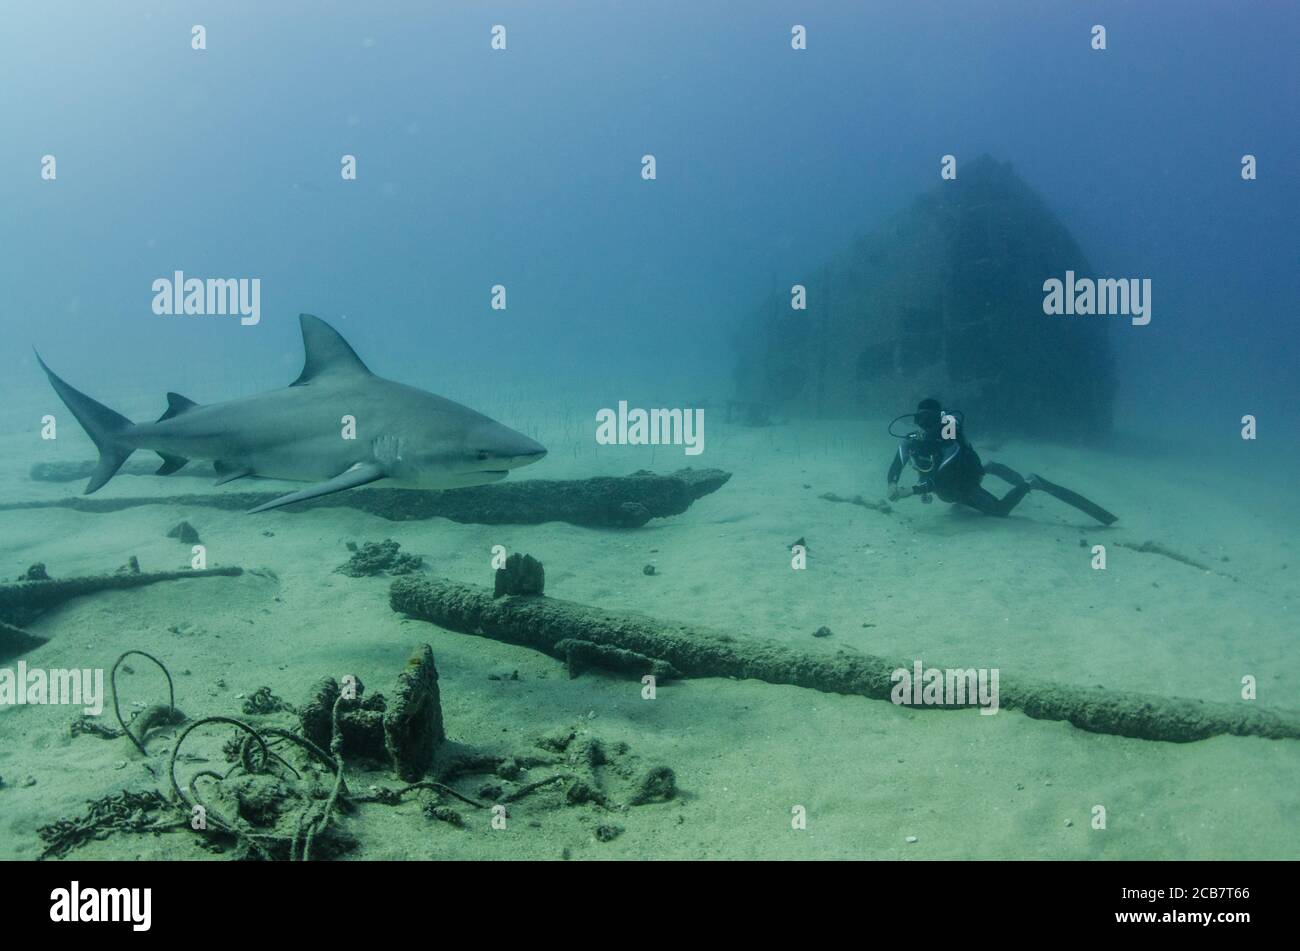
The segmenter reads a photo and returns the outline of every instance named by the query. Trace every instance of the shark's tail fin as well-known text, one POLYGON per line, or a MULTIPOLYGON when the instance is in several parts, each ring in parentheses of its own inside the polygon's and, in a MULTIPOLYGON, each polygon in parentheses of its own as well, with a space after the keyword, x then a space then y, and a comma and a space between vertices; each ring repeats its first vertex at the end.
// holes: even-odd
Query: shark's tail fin
POLYGON ((85 494, 91 494, 108 482, 134 450, 120 440, 120 435, 133 426, 132 421, 101 404, 72 387, 56 375, 37 354, 37 360, 47 375, 52 386, 88 434, 100 452, 98 464, 85 488, 85 494))

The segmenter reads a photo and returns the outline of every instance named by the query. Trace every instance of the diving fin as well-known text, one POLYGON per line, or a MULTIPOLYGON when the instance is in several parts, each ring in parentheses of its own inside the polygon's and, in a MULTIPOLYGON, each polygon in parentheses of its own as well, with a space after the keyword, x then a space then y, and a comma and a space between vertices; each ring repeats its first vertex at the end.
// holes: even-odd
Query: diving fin
POLYGON ((248 514, 255 514, 293 503, 319 497, 370 483, 384 478, 386 474, 380 466, 373 463, 359 463, 334 478, 307 488, 278 498, 248 510, 248 514))
POLYGON ((1025 484, 1026 479, 1017 472, 1009 467, 997 462, 987 462, 983 467, 986 473, 994 475, 1010 484, 1014 486, 1019 486, 1025 484))
POLYGON ((1119 518, 1103 508, 1080 495, 1070 490, 1055 484, 1036 474, 1031 474, 1027 480, 1034 489, 1044 491, 1061 501, 1076 508, 1092 517, 1103 524, 1108 526, 1119 518))

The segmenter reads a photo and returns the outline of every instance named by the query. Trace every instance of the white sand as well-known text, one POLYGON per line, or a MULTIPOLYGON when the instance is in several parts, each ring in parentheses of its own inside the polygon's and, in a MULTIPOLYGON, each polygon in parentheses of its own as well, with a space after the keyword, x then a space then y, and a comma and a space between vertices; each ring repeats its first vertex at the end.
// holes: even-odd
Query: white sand
MULTIPOLYGON (((517 750, 554 728, 573 724, 676 771, 680 798, 610 817, 595 807, 551 808, 541 796, 515 805, 508 830, 494 831, 479 812, 465 831, 425 819, 414 799, 399 807, 367 806, 350 823, 365 858, 559 857, 566 847, 575 858, 1300 858, 1300 743, 1229 737, 1182 745, 1101 736, 1020 715, 903 710, 887 703, 749 681, 695 680, 662 686, 657 701, 640 700, 638 683, 595 672, 570 681, 560 663, 538 653, 404 619, 387 608, 387 580, 338 576, 347 541, 397 539, 437 574, 487 585, 492 545, 531 553, 545 562, 549 594, 828 650, 843 646, 934 666, 998 667, 1005 681, 1020 675, 1234 702, 1245 674, 1258 678, 1261 705, 1300 707, 1293 618, 1296 514, 1286 491, 1229 459, 1189 466, 1177 456, 1009 443, 982 456, 1065 483, 1122 515, 1108 531, 1054 500, 1033 493, 1006 522, 908 499, 889 515, 817 499, 821 492, 880 496, 891 440, 862 423, 727 428, 713 415, 704 456, 631 448, 596 450, 582 420, 539 412, 531 429, 553 450, 527 477, 555 478, 707 464, 735 472, 732 482, 682 515, 629 532, 556 525, 491 527, 432 521, 393 523, 349 509, 245 514, 152 506, 99 515, 57 509, 0 513, 0 571, 11 578, 39 559, 58 577, 109 570, 136 554, 145 570, 181 567, 189 549, 163 534, 182 517, 196 525, 213 563, 271 568, 278 576, 180 582, 80 599, 30 625, 52 641, 24 658, 31 667, 107 667, 126 648, 156 653, 176 673, 178 705, 191 716, 238 713, 237 695, 264 685, 295 703, 319 676, 357 673, 372 689, 386 692, 414 644, 430 642, 438 662, 447 730, 460 741, 517 750), (1113 545, 1153 539, 1240 580, 1113 545), (791 571, 787 546, 802 535, 811 553, 807 571, 791 571), (1080 539, 1108 545, 1108 570, 1094 571, 1080 539), (596 842, 591 830, 609 820, 627 827, 613 842, 596 842), (791 830, 791 809, 807 808, 807 831, 791 830), (1095 805, 1107 809, 1107 829, 1089 827, 1095 805), (835 633, 823 642, 810 636, 822 624, 835 633), (520 680, 489 680, 518 669, 520 680)), ((35 828, 118 789, 161 788, 170 738, 155 737, 147 762, 126 741, 67 735, 77 711, 59 707, 0 707, 0 858, 33 858, 41 849, 35 828)), ((90 459, 81 434, 37 447, 30 432, 0 436, 0 501, 80 493, 80 484, 36 484, 25 477, 34 458, 90 459)), ((118 834, 73 853, 76 857, 209 857, 187 833, 150 838, 118 834)), ((119 476, 103 497, 210 491, 202 479, 119 476)), ((162 701, 162 678, 139 658, 121 684, 126 700, 162 701)), ((397 784, 376 773, 351 782, 397 784)))

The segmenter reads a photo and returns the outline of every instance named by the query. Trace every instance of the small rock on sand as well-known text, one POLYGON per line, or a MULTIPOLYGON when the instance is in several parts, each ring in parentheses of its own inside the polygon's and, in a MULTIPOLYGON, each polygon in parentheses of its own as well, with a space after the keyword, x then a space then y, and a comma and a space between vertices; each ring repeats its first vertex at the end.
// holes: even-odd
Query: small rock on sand
POLYGON ((200 537, 197 531, 188 521, 182 520, 167 532, 167 537, 175 538, 186 544, 200 544, 200 537))

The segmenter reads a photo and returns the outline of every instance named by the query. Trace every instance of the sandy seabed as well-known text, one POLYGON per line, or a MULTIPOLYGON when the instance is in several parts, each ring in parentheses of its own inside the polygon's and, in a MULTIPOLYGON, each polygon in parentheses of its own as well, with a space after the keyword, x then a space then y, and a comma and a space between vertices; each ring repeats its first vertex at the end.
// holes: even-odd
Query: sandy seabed
MULTIPOLYGON (((482 746, 527 750, 537 736, 565 727, 628 746, 641 761, 672 766, 681 794, 612 816, 625 832, 608 842, 594 834, 611 817, 601 808, 522 800, 503 831, 474 814, 464 830, 425 818, 415 797, 398 806, 366 806, 344 821, 360 843, 352 858, 1300 858, 1300 743, 1228 736, 1182 745, 1098 735, 1013 712, 917 711, 878 701, 750 681, 690 680, 660 685, 656 700, 643 700, 638 680, 593 671, 570 681, 562 663, 532 651, 406 619, 388 608, 388 579, 337 575, 350 543, 394 538, 432 574, 487 585, 492 546, 531 553, 546 564, 548 595, 817 648, 858 650, 943 667, 998 667, 1004 680, 1021 675, 1234 703, 1245 675, 1257 678, 1260 706, 1300 707, 1293 612, 1297 516, 1284 483, 1270 485, 1234 457, 1195 461, 1163 451, 974 442, 983 456, 1070 486, 1122 515, 1109 530, 1035 492, 1005 521, 910 499, 888 514, 818 499, 823 492, 880 498, 892 440, 862 422, 787 423, 754 430, 711 421, 706 454, 689 458, 673 447, 596 447, 580 422, 542 414, 527 431, 552 448, 546 461, 510 478, 566 478, 703 464, 733 471, 731 482, 681 515, 626 532, 566 525, 478 526, 435 520, 395 524, 348 508, 247 514, 158 504, 101 515, 54 509, 0 512, 0 572, 12 579, 39 560, 57 577, 108 571, 136 555, 144 571, 184 567, 190 549, 165 533, 183 517, 199 530, 211 564, 270 569, 272 573, 162 585, 77 599, 28 626, 51 641, 22 658, 34 668, 109 667, 123 650, 147 650, 175 673, 178 705, 190 716, 239 713, 240 696, 263 686, 297 704, 317 678, 351 673, 384 692, 416 644, 433 645, 449 736, 482 746), (1209 571, 1114 545, 1152 540, 1213 568, 1209 571), (791 570, 789 545, 805 538, 808 569, 791 570), (1091 568, 1094 544, 1107 545, 1107 570, 1091 568), (806 829, 791 828, 794 807, 806 810, 806 829), (1105 807, 1106 829, 1092 828, 1096 805, 1105 807)), ((0 707, 0 858, 35 859, 42 847, 37 828, 118 790, 164 789, 169 736, 155 736, 146 759, 126 741, 68 734, 78 708, 0 707)), ((29 431, 0 435, 0 502, 79 494, 81 485, 31 482, 32 462, 94 457, 81 433, 43 445, 29 431)), ((71 853, 78 858, 212 858, 192 834, 113 835, 71 853)), ((122 476, 102 490, 103 497, 210 492, 201 478, 122 476)), ((120 681, 126 703, 163 700, 161 676, 142 663, 120 681)), ((350 784, 397 784, 387 773, 359 774, 350 784)))

